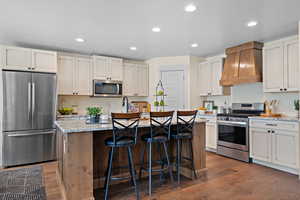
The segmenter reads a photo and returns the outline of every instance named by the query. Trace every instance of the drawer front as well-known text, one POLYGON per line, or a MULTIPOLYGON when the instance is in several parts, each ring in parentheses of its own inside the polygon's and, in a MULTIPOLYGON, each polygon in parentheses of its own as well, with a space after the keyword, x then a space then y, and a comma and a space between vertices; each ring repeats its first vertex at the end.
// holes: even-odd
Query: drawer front
POLYGON ((299 123, 297 122, 292 122, 276 120, 250 120, 250 127, 261 128, 265 129, 282 130, 290 131, 294 132, 298 132, 299 130, 299 123))

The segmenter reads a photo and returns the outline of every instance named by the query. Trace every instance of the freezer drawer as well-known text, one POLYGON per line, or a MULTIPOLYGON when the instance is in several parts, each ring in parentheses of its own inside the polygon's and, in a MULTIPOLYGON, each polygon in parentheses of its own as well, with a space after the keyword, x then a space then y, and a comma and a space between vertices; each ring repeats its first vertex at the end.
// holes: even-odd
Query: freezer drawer
POLYGON ((46 131, 42 131, 20 132, 4 132, 3 157, 3 161, 4 167, 12 166, 21 165, 40 162, 52 160, 56 159, 56 130, 48 130, 46 131))

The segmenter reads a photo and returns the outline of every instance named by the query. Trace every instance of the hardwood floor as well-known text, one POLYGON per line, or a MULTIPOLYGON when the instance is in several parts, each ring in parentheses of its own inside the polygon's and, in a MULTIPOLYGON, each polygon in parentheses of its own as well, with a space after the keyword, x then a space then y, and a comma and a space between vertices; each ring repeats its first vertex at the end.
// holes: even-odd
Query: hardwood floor
MULTIPOLYGON (((208 170, 205 176, 193 181, 191 180, 184 179, 181 186, 171 186, 169 183, 161 186, 156 186, 154 194, 151 199, 168 200, 218 200, 220 199, 231 200, 295 200, 300 199, 300 181, 297 176, 265 167, 254 164, 250 164, 219 156, 212 153, 207 153, 207 166, 208 170)), ((43 164, 45 183, 48 200, 62 200, 62 197, 56 175, 57 162, 49 163, 43 164)), ((112 186, 111 195, 111 199, 135 199, 134 191, 127 182, 122 184, 112 186)), ((147 181, 143 179, 142 184, 142 195, 143 199, 149 199, 146 193, 147 191, 147 181)), ((101 199, 102 191, 98 190, 96 193, 96 199, 101 199)))

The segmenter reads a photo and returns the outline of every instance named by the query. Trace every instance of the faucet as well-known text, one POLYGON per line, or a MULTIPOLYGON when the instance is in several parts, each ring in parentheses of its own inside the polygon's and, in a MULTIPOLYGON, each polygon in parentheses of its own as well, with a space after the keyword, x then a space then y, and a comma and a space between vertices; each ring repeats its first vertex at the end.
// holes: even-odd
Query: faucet
POLYGON ((125 105, 126 107, 126 113, 128 113, 129 109, 129 101, 127 96, 123 96, 122 103, 123 108, 125 105))

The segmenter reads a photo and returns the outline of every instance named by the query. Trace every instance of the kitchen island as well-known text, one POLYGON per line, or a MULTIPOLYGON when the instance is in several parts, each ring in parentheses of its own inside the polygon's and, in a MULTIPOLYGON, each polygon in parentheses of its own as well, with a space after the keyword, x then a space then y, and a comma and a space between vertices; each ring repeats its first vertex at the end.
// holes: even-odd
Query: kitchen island
MULTIPOLYGON (((105 173, 108 161, 109 149, 104 144, 104 140, 112 135, 112 123, 98 124, 86 124, 85 119, 69 119, 56 121, 57 131, 58 175, 65 194, 65 198, 69 200, 94 200, 93 190, 97 188, 103 187, 105 173)), ((193 144, 195 168, 199 178, 206 169, 205 140, 205 120, 196 119, 193 131, 193 144)), ((140 154, 143 143, 140 139, 140 136, 149 131, 150 124, 149 120, 141 120, 139 125, 139 138, 137 144, 133 149, 134 161, 136 169, 139 170, 140 160, 140 154)), ((114 166, 123 166, 127 165, 127 154, 126 149, 121 149, 117 151, 114 162, 114 166)), ((192 179, 194 175, 190 169, 182 167, 181 174, 192 179)), ((121 168, 113 171, 113 175, 128 175, 128 170, 121 168)), ((175 146, 171 143, 169 146, 171 157, 174 157, 176 152, 175 146)), ((187 145, 189 143, 184 143, 182 153, 188 155, 189 149, 187 145)), ((154 159, 159 159, 159 153, 153 151, 154 159)), ((176 120, 174 119, 171 126, 176 126, 176 120)))

